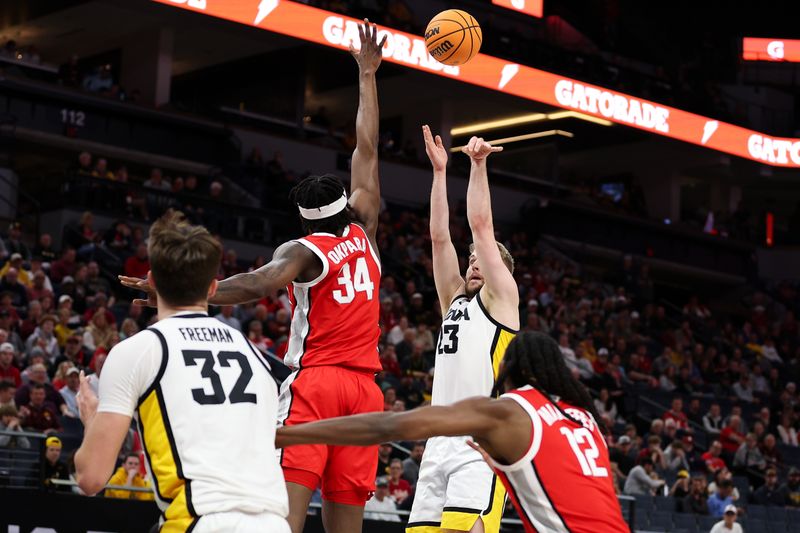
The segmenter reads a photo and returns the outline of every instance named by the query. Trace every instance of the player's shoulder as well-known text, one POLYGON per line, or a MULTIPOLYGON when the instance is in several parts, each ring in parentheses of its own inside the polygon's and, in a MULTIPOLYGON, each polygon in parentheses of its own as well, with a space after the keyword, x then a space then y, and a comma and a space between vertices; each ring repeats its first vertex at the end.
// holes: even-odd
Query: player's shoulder
POLYGON ((115 354, 135 354, 142 351, 161 347, 161 343, 159 339, 158 335, 154 329, 150 327, 139 332, 117 343, 109 352, 109 357, 115 354))

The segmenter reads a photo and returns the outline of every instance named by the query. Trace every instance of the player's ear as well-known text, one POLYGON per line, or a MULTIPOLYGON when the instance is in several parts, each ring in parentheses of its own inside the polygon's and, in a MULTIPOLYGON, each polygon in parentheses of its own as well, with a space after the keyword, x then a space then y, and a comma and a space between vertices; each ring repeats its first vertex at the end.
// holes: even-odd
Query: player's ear
POLYGON ((210 299, 216 294, 218 287, 218 281, 217 279, 213 279, 211 285, 209 286, 208 293, 208 299, 210 299))
POLYGON ((146 278, 149 286, 153 288, 154 289, 156 289, 156 286, 154 278, 152 274, 152 271, 148 270, 146 278))

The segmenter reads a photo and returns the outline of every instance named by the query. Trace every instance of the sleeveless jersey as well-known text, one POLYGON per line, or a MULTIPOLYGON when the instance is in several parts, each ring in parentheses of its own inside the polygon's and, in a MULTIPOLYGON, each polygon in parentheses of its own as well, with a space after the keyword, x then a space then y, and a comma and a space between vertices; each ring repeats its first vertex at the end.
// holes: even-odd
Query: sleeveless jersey
POLYGON ((549 532, 595 533, 628 532, 629 528, 623 519, 619 503, 614 490, 609 455, 605 441, 591 414, 558 401, 554 402, 534 388, 527 386, 501 396, 512 399, 525 409, 531 420, 532 428, 532 441, 524 457, 512 465, 492 465, 506 487, 527 532, 549 532), (556 405, 573 418, 579 421, 580 425, 566 418, 556 405))
POLYGON ((203 314, 183 314, 165 319, 136 335, 152 336, 152 342, 161 353, 160 365, 153 381, 140 397, 135 415, 141 435, 157 501, 167 522, 161 531, 188 531, 202 515, 231 511, 250 513, 270 512, 285 517, 288 513, 288 501, 284 480, 274 447, 277 412, 277 386, 269 371, 268 363, 256 351, 241 332, 203 314))
POLYGON ((498 323, 487 313, 479 293, 472 300, 463 295, 455 298, 442 322, 436 349, 435 369, 432 393, 432 405, 447 405, 474 396, 490 396, 498 371, 499 365, 507 347, 517 332, 498 323))
POLYGON ((293 282, 288 288, 292 309, 292 318, 289 343, 285 363, 294 369, 312 366, 332 365, 373 373, 381 370, 377 345, 380 334, 379 321, 379 295, 381 268, 379 260, 363 228, 354 223, 346 227, 341 237, 325 233, 316 233, 295 241, 311 250, 322 262, 322 273, 309 283, 293 282))

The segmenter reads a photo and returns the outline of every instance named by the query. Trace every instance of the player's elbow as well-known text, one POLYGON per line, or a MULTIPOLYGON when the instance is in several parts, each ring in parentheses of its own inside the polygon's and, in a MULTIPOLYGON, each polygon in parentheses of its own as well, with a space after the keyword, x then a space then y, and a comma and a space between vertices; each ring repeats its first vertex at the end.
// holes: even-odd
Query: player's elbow
POLYGON ((92 496, 97 494, 106 486, 106 480, 102 479, 102 477, 96 473, 92 472, 82 472, 78 471, 76 474, 77 482, 78 486, 85 495, 92 496))

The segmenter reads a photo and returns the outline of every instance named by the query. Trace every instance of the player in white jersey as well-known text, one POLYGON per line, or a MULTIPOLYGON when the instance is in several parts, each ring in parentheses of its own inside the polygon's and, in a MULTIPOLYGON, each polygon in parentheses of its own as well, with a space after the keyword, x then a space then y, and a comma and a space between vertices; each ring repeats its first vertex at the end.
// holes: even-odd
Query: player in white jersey
MULTIPOLYGON (((473 239, 466 276, 461 275, 456 251, 450 237, 446 181, 447 153, 438 134, 434 139, 428 126, 423 126, 426 147, 434 172, 431 200, 430 230, 433 248, 434 279, 444 318, 437 345, 431 405, 445 406, 475 396, 490 396, 503 354, 519 328, 518 291, 513 275, 513 259, 503 245, 495 241, 486 164, 487 155, 502 150, 474 136, 463 150, 471 158, 471 170, 467 196, 467 215, 473 239)), ((429 440, 423 456, 407 531, 411 533, 425 533, 437 531, 460 531, 498 533, 505 502, 505 490, 478 452, 467 445, 465 437, 436 437, 429 440)))
POLYGON ((267 363, 241 332, 207 316, 207 299, 215 293, 217 283, 215 279, 222 251, 218 242, 203 228, 187 224, 180 213, 170 212, 151 226, 148 245, 151 267, 149 278, 158 295, 158 323, 115 346, 108 355, 100 381, 98 400, 82 373, 79 400, 80 414, 85 426, 85 438, 75 457, 78 485, 90 496, 103 489, 112 472, 133 416, 141 433, 149 475, 162 514, 160 532, 196 532, 264 531, 288 533, 288 500, 283 476, 274 448, 277 413, 277 389, 267 363))

